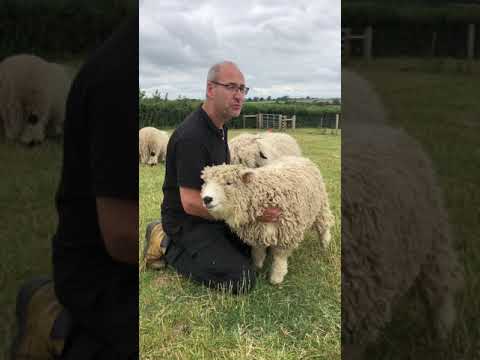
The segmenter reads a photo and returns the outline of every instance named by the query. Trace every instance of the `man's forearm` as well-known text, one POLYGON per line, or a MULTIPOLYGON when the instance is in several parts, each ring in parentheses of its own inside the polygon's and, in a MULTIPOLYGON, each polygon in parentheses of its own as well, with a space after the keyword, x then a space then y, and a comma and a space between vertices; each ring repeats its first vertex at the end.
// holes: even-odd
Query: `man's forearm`
POLYGON ((195 216, 201 217, 208 220, 214 220, 214 219, 203 205, 203 204, 190 203, 187 207, 187 209, 184 209, 187 214, 195 216))
POLYGON ((201 217, 208 220, 214 220, 214 218, 209 214, 208 210, 204 207, 203 202, 201 198, 201 193, 199 190, 187 188, 180 187, 180 194, 181 202, 185 212, 190 215, 195 216, 201 217))
POLYGON ((97 203, 97 209, 98 219, 102 237, 107 251, 112 258, 117 261, 132 264, 138 264, 138 203, 135 201, 104 197, 98 197, 96 201, 97 203))

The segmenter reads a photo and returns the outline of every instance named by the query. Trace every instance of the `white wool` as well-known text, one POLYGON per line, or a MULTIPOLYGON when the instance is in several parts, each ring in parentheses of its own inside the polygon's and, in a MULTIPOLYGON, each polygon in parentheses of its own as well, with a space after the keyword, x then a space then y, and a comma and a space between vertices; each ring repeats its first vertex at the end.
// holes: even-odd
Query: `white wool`
POLYGON ((357 125, 350 124, 342 136, 342 338, 352 353, 360 354, 362 347, 377 340, 379 333, 390 320, 395 306, 414 284, 418 284, 425 292, 434 325, 440 335, 445 336, 452 326, 455 315, 453 299, 461 284, 462 273, 453 244, 452 234, 440 191, 437 185, 431 163, 422 150, 419 144, 402 131, 378 124, 373 125, 363 124, 357 125))
POLYGON ((288 134, 265 132, 266 133, 253 134, 243 133, 229 141, 229 146, 232 164, 242 164, 251 168, 263 166, 283 156, 301 156, 302 154, 300 147, 294 138, 288 134))
MULTIPOLYGON (((323 246, 330 240, 330 229, 334 220, 330 210, 328 198, 322 176, 318 168, 308 159, 301 157, 283 157, 263 167, 256 169, 248 168, 242 165, 222 165, 205 168, 202 174, 204 182, 201 195, 203 199, 211 199, 207 206, 210 212, 215 218, 224 220, 238 235, 245 242, 260 250, 270 247, 279 254, 278 259, 274 258, 274 267, 270 279, 272 283, 278 283, 282 281, 287 269, 286 258, 302 241, 307 230, 313 227, 318 233, 323 246), (258 220, 266 207, 276 207, 281 209, 282 213, 277 223, 265 223, 258 220)), ((264 260, 259 260, 257 265, 261 266, 264 260)))
POLYGON ((42 142, 48 136, 58 136, 62 134, 65 115, 66 101, 70 87, 71 80, 65 68, 61 65, 45 61, 38 56, 21 54, 9 57, 0 62, 0 118, 6 138, 10 140, 18 140, 26 144, 42 142))
POLYGON ((165 161, 166 157, 167 146, 169 139, 168 133, 164 131, 157 129, 153 127, 145 127, 139 130, 139 157, 140 163, 152 166, 157 165, 159 161, 165 161))

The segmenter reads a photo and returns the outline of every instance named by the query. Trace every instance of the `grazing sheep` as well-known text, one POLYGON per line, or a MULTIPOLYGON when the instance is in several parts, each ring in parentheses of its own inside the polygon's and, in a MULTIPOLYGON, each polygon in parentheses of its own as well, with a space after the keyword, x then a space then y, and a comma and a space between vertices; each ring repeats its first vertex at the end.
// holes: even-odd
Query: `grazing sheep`
POLYGON ((287 273, 287 259, 304 238, 304 233, 313 226, 317 232, 323 247, 327 246, 330 240, 330 229, 334 220, 330 210, 328 198, 322 176, 317 167, 310 160, 300 157, 283 157, 266 166, 256 169, 251 169, 241 165, 222 165, 205 168, 202 173, 203 184, 201 196, 208 210, 216 219, 223 219, 240 238, 252 247, 252 254, 255 265, 259 268, 263 266, 267 247, 272 248, 273 260, 270 282, 274 284, 280 284, 287 273), (277 223, 265 223, 257 220, 266 207, 278 207, 283 211, 277 223))
POLYGON ((344 131, 342 139, 342 340, 345 359, 361 358, 366 346, 376 341, 382 329, 391 319, 394 307, 415 284, 420 287, 438 335, 445 339, 454 323, 456 315, 454 298, 462 283, 462 271, 455 252, 447 215, 431 164, 418 143, 401 131, 380 124, 370 125, 363 123, 358 125, 350 124, 344 131))
POLYGON ((167 146, 169 139, 168 134, 164 131, 159 130, 153 127, 145 127, 139 130, 139 151, 140 163, 149 165, 153 166, 157 165, 159 161, 165 161, 166 157, 167 146))
POLYGON ((22 143, 32 145, 43 142, 46 136, 58 136, 62 134, 65 115, 66 100, 68 95, 71 81, 65 68, 58 64, 48 62, 36 56, 23 54, 9 57, 0 62, 0 120, 3 124, 4 136, 10 140, 18 140, 22 143))
POLYGON ((260 167, 265 165, 272 161, 284 156, 301 156, 302 154, 299 146, 295 139, 289 135, 281 133, 276 133, 264 132, 266 133, 254 134, 243 133, 229 141, 229 146, 232 164, 242 164, 251 168, 260 167))

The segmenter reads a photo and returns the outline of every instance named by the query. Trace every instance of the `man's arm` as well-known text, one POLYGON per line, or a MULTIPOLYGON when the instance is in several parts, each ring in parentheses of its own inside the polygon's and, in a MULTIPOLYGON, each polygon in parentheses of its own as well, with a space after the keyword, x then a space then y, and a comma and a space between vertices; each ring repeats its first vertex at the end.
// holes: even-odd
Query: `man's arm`
POLYGON ((208 211, 205 207, 201 198, 201 192, 198 190, 192 188, 180 187, 180 196, 182 205, 185 212, 190 215, 201 217, 208 220, 214 220, 214 218, 210 215, 208 211))
MULTIPOLYGON (((201 192, 195 189, 180 187, 180 195, 183 208, 186 213, 190 215, 197 216, 210 220, 214 220, 204 205, 201 196, 201 192)), ((277 222, 279 217, 282 212, 279 208, 266 208, 261 216, 256 219, 262 222, 277 222)))
POLYGON ((102 237, 107 251, 112 258, 117 261, 132 264, 138 264, 138 248, 139 244, 138 237, 138 202, 131 200, 124 200, 107 197, 96 197, 97 214, 102 237))

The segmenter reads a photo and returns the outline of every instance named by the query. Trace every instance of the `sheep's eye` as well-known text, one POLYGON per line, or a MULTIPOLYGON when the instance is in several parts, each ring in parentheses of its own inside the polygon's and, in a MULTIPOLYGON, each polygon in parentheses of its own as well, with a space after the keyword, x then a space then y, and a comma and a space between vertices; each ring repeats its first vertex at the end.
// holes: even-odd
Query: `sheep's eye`
POLYGON ((267 158, 260 150, 260 157, 264 159, 268 159, 267 158))
POLYGON ((232 182, 227 182, 226 185, 230 186, 231 184, 232 186, 232 182))
POLYGON ((151 152, 150 156, 151 154, 151 156, 155 156, 155 152, 151 152))

